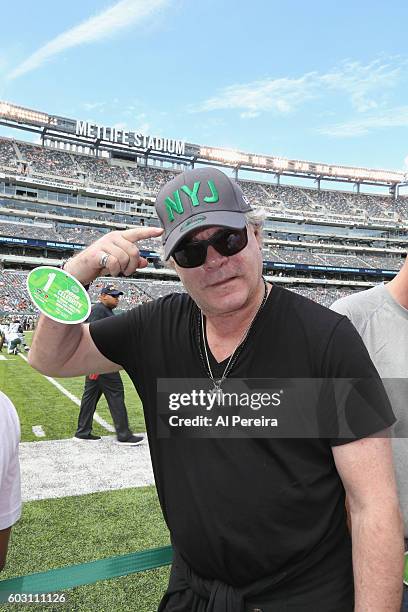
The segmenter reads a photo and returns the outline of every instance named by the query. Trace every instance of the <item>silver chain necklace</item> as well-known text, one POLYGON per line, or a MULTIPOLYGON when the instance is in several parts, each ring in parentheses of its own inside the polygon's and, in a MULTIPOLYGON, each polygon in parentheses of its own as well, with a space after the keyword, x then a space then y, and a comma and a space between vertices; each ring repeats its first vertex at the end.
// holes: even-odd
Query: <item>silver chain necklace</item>
MULTIPOLYGON (((265 305, 268 295, 268 289, 266 281, 263 278, 264 286, 264 295, 261 303, 253 318, 244 333, 242 338, 231 355, 223 372, 220 379, 216 379, 214 378, 208 355, 203 313, 200 309, 200 317, 202 340, 204 348, 206 363, 204 363, 207 369, 207 373, 213 385, 213 389, 209 392, 212 396, 216 395, 218 404, 222 398, 222 391, 221 386, 231 371, 237 360, 237 359, 243 348, 250 332, 259 314, 265 305)), ((202 354, 200 349, 200 355, 203 360, 202 354)))

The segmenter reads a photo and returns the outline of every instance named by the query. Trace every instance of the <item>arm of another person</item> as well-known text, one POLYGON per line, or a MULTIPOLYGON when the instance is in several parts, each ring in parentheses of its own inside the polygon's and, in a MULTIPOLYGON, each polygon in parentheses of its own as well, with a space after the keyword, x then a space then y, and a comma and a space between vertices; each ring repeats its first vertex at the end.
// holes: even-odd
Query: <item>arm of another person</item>
POLYGON ((384 437, 368 437, 345 444, 333 447, 333 454, 337 469, 346 491, 351 520, 353 565, 355 588, 355 612, 399 612, 401 604, 402 595, 404 552, 403 527, 396 486, 390 438, 384 437))
POLYGON ((8 548, 8 545, 11 531, 11 527, 4 529, 0 530, 0 571, 4 570, 5 565, 8 548))
POLYGON ((354 437, 353 441, 347 440, 345 435, 341 435, 332 447, 334 460, 345 489, 351 526, 354 580, 355 586, 355 612, 400 612, 402 592, 403 552, 403 528, 395 477, 389 429, 395 421, 395 417, 378 373, 359 334, 347 318, 342 317, 338 321, 324 357, 324 376, 330 379, 342 379, 348 384, 352 381, 351 391, 344 395, 342 382, 339 387, 340 411, 354 437))
MULTIPOLYGON (((28 357, 30 365, 45 375, 67 377, 83 375, 93 372, 106 373, 121 370, 120 366, 104 357, 97 348, 91 338, 88 325, 67 325, 55 322, 41 314, 28 357)), ((110 232, 79 254, 68 261, 64 268, 82 283, 88 284, 100 275, 109 273, 113 276, 123 273, 126 277, 133 273, 136 269, 145 267, 147 262, 140 254, 135 242, 147 238, 160 236, 163 230, 153 227, 146 227, 120 231, 110 232), (106 264, 106 268, 100 269, 101 256, 105 254, 109 255, 106 264)))

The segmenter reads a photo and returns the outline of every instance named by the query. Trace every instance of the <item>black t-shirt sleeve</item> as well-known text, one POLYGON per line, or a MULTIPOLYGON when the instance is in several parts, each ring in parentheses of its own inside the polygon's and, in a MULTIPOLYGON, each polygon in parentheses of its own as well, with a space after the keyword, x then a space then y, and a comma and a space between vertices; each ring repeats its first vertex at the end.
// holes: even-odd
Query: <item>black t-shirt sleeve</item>
POLYGON ((358 332, 346 317, 339 320, 332 333, 324 355, 323 369, 325 377, 336 412, 337 428, 337 435, 331 439, 331 445, 340 445, 378 433, 390 427, 396 421, 386 392, 380 377, 358 332))
POLYGON ((157 352, 164 337, 169 345, 180 336, 180 325, 185 322, 191 301, 186 294, 178 293, 172 293, 143 304, 121 314, 90 323, 90 334, 98 350, 108 359, 122 366, 130 375, 139 377, 147 373, 149 378, 156 372, 157 362, 157 352))
POLYGON ((134 368, 135 360, 143 358, 143 350, 144 332, 148 327, 152 309, 150 302, 134 308, 124 313, 99 320, 90 323, 90 333, 93 341, 100 352, 109 360, 120 365, 127 371, 132 364, 134 368))

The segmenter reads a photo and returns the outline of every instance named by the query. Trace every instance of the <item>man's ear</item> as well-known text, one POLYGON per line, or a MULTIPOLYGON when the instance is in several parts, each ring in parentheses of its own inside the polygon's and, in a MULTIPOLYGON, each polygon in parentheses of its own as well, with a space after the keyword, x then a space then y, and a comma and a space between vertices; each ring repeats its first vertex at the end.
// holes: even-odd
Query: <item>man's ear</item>
POLYGON ((171 269, 175 270, 175 262, 172 256, 165 262, 165 266, 171 269))
POLYGON ((262 250, 263 244, 263 235, 262 228, 258 226, 252 226, 255 238, 256 238, 258 245, 260 250, 262 250))

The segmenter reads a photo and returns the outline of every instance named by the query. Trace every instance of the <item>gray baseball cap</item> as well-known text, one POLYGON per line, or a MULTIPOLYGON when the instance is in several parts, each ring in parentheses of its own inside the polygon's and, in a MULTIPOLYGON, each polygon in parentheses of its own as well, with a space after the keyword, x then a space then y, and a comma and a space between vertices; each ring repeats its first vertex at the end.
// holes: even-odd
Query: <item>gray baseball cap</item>
POLYGON ((245 228, 246 222, 245 213, 252 209, 238 184, 217 168, 207 167, 183 172, 167 183, 160 191, 157 196, 155 205, 158 216, 165 231, 162 238, 164 247, 164 254, 166 261, 178 245, 190 232, 199 228, 200 230, 210 226, 218 226, 239 229, 245 228))

